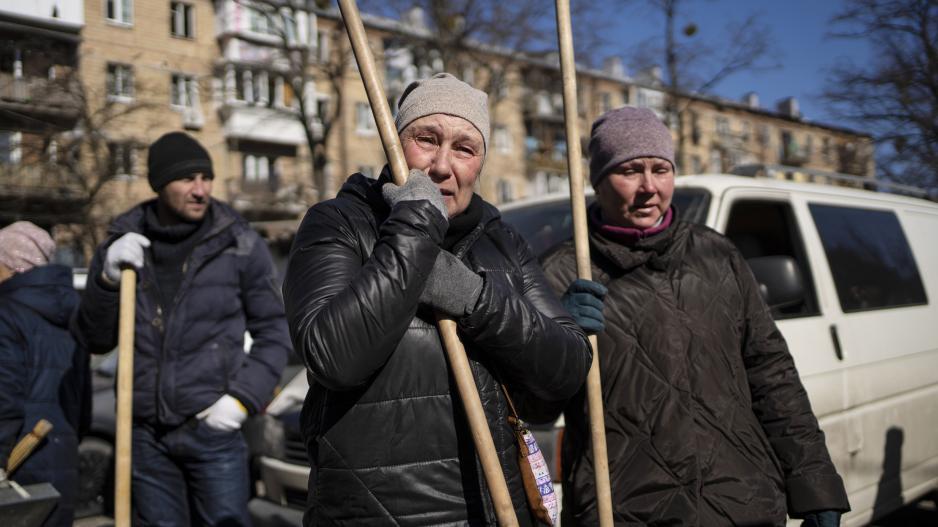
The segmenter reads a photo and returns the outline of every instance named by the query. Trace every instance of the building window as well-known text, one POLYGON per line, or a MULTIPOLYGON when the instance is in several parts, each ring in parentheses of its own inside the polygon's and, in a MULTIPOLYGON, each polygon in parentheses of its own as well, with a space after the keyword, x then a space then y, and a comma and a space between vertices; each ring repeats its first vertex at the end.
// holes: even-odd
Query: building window
POLYGON ((612 109, 612 99, 611 94, 607 92, 600 93, 600 107, 599 109, 601 114, 606 112, 612 109))
POLYGON ((110 162, 110 174, 115 177, 131 177, 135 175, 136 161, 136 152, 131 143, 125 142, 109 142, 108 146, 110 162))
POLYGON ((107 68, 106 82, 107 84, 107 94, 109 98, 116 99, 132 99, 134 95, 134 87, 133 70, 131 66, 122 64, 108 63, 107 68))
POLYGON ((712 149, 710 153, 709 168, 710 172, 718 173, 723 171, 723 153, 718 149, 712 149))
POLYGON ((514 200, 514 196, 513 187, 509 181, 503 179, 499 179, 497 183, 497 191, 499 203, 506 203, 510 202, 514 200))
POLYGON ((106 17, 109 21, 124 24, 132 24, 133 6, 132 0, 106 0, 106 17))
POLYGON ((503 125, 496 125, 494 131, 494 145, 496 152, 503 154, 507 154, 511 152, 513 146, 512 142, 512 138, 507 127, 503 125))
POLYGON ((729 121, 726 117, 720 116, 715 116, 715 129, 717 134, 724 137, 730 135, 730 128, 729 121))
POLYGON ((277 35, 277 30, 271 22, 271 18, 267 13, 255 8, 249 8, 249 16, 250 30, 255 33, 269 35, 277 35))
POLYGON ((822 140, 821 152, 825 162, 831 162, 832 160, 831 151, 832 153, 830 138, 824 137, 822 140))
POLYGON ((170 89, 171 95, 171 105, 184 108, 194 108, 198 106, 198 89, 195 78, 192 76, 181 74, 173 74, 171 77, 171 85, 170 89))
POLYGON ((367 102, 356 102, 356 108, 355 118, 356 120, 356 132, 360 134, 372 134, 376 132, 376 126, 370 106, 367 102))
POLYGON ((21 132, 9 131, 0 131, 0 165, 15 165, 19 164, 22 158, 22 150, 21 146, 22 136, 21 132))
POLYGON ((171 35, 176 37, 191 38, 194 36, 193 23, 193 6, 183 2, 171 2, 170 23, 171 35))
POLYGON ((743 121, 742 123, 741 140, 746 143, 750 141, 752 134, 752 124, 748 121, 743 121))
POLYGON ((269 186, 272 190, 276 182, 276 157, 272 157, 261 155, 245 154, 243 158, 243 180, 246 186, 269 186))

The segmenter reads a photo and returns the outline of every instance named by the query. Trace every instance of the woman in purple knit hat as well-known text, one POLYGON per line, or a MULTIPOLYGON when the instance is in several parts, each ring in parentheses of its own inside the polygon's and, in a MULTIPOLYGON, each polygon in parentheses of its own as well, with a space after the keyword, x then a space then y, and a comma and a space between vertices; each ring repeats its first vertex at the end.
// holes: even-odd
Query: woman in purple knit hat
MULTIPOLYGON (((625 107, 605 113, 593 125, 590 143, 590 177, 597 199, 588 212, 593 281, 577 280, 573 243, 562 244, 545 256, 544 269, 553 288, 563 295, 563 304, 584 330, 598 336, 615 525, 785 525, 787 516, 805 519, 805 525, 835 526, 849 506, 843 484, 832 463, 824 439, 785 342, 774 323, 745 260, 728 239, 706 227, 683 222, 672 202, 675 180, 674 148, 670 132, 651 110, 625 107)), ((564 525, 598 525, 591 445, 584 392, 566 408, 566 432, 563 445, 564 525)))

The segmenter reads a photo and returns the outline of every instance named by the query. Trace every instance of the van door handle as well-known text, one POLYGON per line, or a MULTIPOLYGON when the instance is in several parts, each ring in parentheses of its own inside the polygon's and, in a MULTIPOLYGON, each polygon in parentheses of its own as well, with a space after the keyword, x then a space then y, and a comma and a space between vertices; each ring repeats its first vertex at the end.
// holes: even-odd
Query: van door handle
POLYGON ((831 324, 829 329, 833 344, 836 357, 841 361, 843 361, 843 354, 841 345, 838 334, 837 328, 835 324, 831 324))

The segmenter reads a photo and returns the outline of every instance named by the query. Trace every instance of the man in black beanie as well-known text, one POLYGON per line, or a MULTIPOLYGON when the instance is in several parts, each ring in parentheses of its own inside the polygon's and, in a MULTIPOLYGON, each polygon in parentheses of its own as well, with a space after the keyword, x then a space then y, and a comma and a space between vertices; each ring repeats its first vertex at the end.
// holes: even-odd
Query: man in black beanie
POLYGON ((134 368, 133 501, 136 522, 146 525, 248 525, 249 482, 246 445, 239 429, 245 418, 265 407, 291 351, 281 296, 277 290, 272 259, 264 242, 230 206, 211 198, 214 173, 209 153, 190 135, 172 131, 151 144, 148 156, 148 181, 158 197, 132 208, 112 222, 107 240, 96 251, 74 329, 93 353, 111 351, 117 343, 118 292, 122 267, 133 267, 138 272, 134 368), (249 352, 244 352, 244 332, 250 332, 253 342, 249 352))

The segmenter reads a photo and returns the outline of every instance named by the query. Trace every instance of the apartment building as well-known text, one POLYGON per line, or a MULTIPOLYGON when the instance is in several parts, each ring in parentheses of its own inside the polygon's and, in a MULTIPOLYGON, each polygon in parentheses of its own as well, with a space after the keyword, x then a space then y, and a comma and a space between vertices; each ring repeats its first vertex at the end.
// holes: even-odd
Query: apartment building
MULTIPOLYGON (((57 164, 54 127, 64 138, 79 128, 102 137, 105 145, 89 153, 107 157, 107 181, 92 203, 73 200, 74 215, 49 215, 45 222, 82 222, 82 212, 103 222, 152 194, 146 182, 146 147, 162 133, 183 129, 206 145, 216 166, 215 196, 234 204, 284 254, 298 221, 311 203, 332 197, 348 175, 358 171, 375 177, 386 162, 370 107, 337 10, 311 0, 285 3, 272 0, 37 0, 36 13, 17 13, 0 3, 0 18, 18 21, 0 26, 0 130, 0 174, 26 169, 45 174, 34 154, 27 156, 23 144, 39 142, 43 148, 31 148, 57 164), (23 94, 67 73, 78 72, 86 108, 57 104, 53 92, 46 88, 42 103, 23 94), (32 136, 28 122, 35 112, 43 112, 43 129, 32 136), (35 52, 53 47, 57 53, 35 52)), ((578 69, 579 126, 585 143, 591 123, 605 111, 627 104, 651 108, 677 132, 676 119, 683 119, 684 147, 678 168, 681 173, 721 172, 746 164, 782 164, 872 177, 872 138, 862 133, 803 120, 794 100, 781 101, 776 108, 763 108, 752 93, 739 102, 699 95, 680 95, 680 115, 666 115, 667 93, 654 73, 637 78, 629 77, 619 61, 610 58, 600 69, 578 69)), ((526 56, 478 45, 471 60, 461 61, 451 73, 490 92, 491 142, 478 190, 489 201, 503 203, 566 188, 566 141, 558 55, 526 56), (481 55, 501 64, 497 84, 492 68, 478 62, 481 55)), ((407 83, 445 69, 420 9, 412 9, 397 19, 363 16, 392 110, 407 83)), ((46 195, 67 196, 68 184, 44 185, 46 195)), ((38 212, 25 210, 0 218, 5 223, 38 212)), ((0 200, 11 193, 0 183, 0 200)))
POLYGON ((0 226, 22 219, 29 219, 48 228, 62 220, 73 221, 80 216, 81 203, 76 189, 66 186, 52 167, 58 154, 56 143, 47 139, 53 132, 71 130, 79 117, 69 94, 68 78, 77 65, 83 14, 81 7, 73 3, 50 0, 37 0, 32 3, 4 1, 0 6, 0 226))

